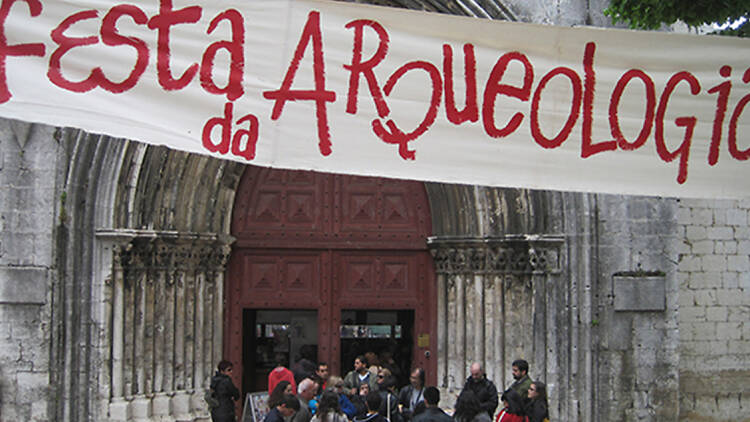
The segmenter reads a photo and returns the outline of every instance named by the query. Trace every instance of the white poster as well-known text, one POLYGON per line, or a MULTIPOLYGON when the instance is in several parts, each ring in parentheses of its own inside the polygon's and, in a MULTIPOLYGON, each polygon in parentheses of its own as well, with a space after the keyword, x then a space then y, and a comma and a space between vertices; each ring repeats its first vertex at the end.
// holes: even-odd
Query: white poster
POLYGON ((96 0, 6 0, 0 9, 0 116, 66 126, 257 165, 454 183, 616 193, 696 197, 746 197, 750 192, 750 106, 750 41, 733 38, 510 23, 327 1, 299 0, 151 0, 132 3, 96 0))

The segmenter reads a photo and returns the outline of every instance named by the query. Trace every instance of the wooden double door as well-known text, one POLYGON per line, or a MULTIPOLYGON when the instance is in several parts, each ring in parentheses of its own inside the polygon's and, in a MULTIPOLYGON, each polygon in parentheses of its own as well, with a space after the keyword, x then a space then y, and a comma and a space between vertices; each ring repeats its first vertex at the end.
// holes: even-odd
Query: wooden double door
MULTIPOLYGON (((225 290, 226 299, 224 341, 225 355, 235 363, 235 382, 247 390, 259 385, 256 378, 264 371, 257 367, 261 350, 257 342, 267 334, 261 330, 283 325, 264 318, 283 318, 284 311, 305 310, 315 312, 317 337, 307 342, 314 346, 317 360, 328 363, 332 374, 346 373, 351 367, 352 362, 342 362, 351 351, 342 348, 365 344, 351 331, 354 326, 366 326, 364 337, 378 337, 386 334, 378 332, 390 325, 392 339, 400 338, 398 348, 403 353, 405 341, 410 343, 411 367, 426 367, 429 380, 435 380, 436 287, 432 259, 426 247, 426 239, 431 229, 429 208, 423 184, 419 182, 248 167, 238 188, 232 221, 232 233, 235 238, 225 290)), ((305 335, 290 330, 290 337, 305 335)), ((295 353, 289 356, 292 361, 299 356, 295 353)))

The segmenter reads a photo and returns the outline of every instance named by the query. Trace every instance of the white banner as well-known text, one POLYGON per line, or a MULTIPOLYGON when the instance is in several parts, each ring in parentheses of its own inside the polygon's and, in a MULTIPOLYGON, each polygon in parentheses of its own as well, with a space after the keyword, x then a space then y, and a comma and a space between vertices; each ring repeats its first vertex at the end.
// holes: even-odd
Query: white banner
POLYGON ((95 0, 4 0, 0 9, 0 116, 86 130, 257 165, 455 183, 614 193, 699 197, 746 197, 750 191, 750 41, 741 39, 588 28, 569 28, 501 22, 326 1, 238 0, 154 0, 124 3, 95 0))

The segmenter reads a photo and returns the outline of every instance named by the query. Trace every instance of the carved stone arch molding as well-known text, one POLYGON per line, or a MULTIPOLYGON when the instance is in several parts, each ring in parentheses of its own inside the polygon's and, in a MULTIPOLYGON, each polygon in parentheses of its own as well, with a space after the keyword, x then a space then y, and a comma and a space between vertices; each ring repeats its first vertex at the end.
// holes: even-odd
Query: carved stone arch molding
POLYGON ((526 359, 530 364, 532 378, 547 383, 550 393, 550 405, 553 417, 563 420, 597 420, 596 400, 598 379, 595 368, 598 356, 592 324, 596 313, 595 223, 596 195, 439 184, 429 183, 427 189, 433 212, 433 236, 428 241, 437 273, 438 311, 438 385, 454 393, 462 388, 472 362, 481 362, 487 375, 501 391, 513 382, 510 369, 513 359, 526 359))
POLYGON ((227 234, 237 184, 244 165, 64 128, 55 134, 68 156, 67 166, 60 174, 60 217, 56 232, 57 278, 53 291, 52 382, 58 392, 53 414, 56 421, 100 420, 152 420, 157 419, 196 420, 208 417, 201 395, 221 354, 223 279, 226 262, 232 240, 227 234))

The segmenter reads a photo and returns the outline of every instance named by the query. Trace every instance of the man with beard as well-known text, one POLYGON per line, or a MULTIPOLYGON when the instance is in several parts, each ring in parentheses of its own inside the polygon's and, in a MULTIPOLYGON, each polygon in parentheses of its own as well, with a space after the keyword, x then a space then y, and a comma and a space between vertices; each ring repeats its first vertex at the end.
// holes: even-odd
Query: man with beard
POLYGON ((529 366, 528 362, 522 359, 517 359, 512 364, 512 375, 515 381, 505 391, 512 389, 519 393, 525 405, 529 402, 528 391, 533 381, 528 375, 529 366))
POLYGON ((472 391, 479 401, 481 410, 484 411, 492 418, 498 405, 498 396, 496 387, 493 382, 486 378, 486 377, 481 364, 474 362, 470 368, 470 376, 466 381, 463 390, 468 390, 472 391))

